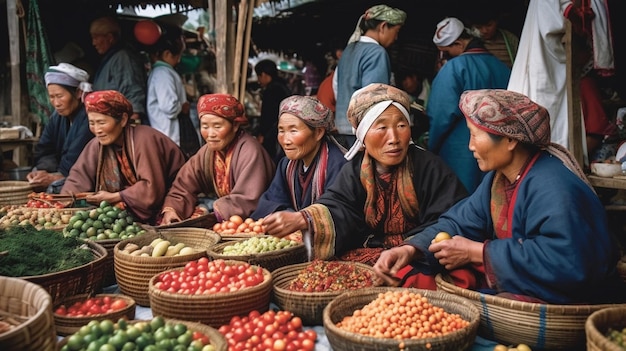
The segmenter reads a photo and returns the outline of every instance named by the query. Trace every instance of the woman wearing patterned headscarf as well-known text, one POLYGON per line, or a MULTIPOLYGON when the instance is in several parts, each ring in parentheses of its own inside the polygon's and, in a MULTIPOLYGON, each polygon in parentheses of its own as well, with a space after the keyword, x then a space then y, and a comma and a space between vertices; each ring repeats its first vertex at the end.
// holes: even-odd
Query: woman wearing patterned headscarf
POLYGON ((334 117, 331 110, 314 97, 294 95, 283 100, 279 108, 278 135, 277 139, 286 156, 281 159, 278 165, 276 174, 268 190, 262 195, 256 210, 251 217, 257 219, 279 210, 293 210, 297 211, 311 204, 332 184, 343 165, 346 161, 344 157, 345 149, 328 133, 334 129, 334 117))
POLYGON ((200 132, 206 143, 185 165, 180 171, 165 200, 163 210, 163 224, 168 224, 190 218, 197 204, 199 194, 218 197, 212 205, 213 214, 217 223, 227 219, 234 215, 248 217, 256 208, 261 194, 268 188, 275 171, 275 166, 269 155, 258 141, 242 129, 242 125, 247 123, 243 105, 233 96, 226 94, 208 94, 200 97, 197 110, 200 121, 200 132))
POLYGON ((121 93, 111 90, 90 93, 85 99, 85 106, 88 116, 90 129, 95 137, 85 148, 67 178, 61 192, 65 193, 96 192, 87 197, 87 201, 95 204, 105 201, 123 206, 139 221, 144 223, 155 224, 164 198, 178 171, 184 164, 185 158, 181 150, 170 138, 150 126, 132 125, 129 120, 133 113, 132 105, 121 93))
POLYGON ((584 304, 623 302, 626 298, 623 282, 617 274, 618 247, 609 233, 604 208, 570 153, 562 147, 550 142, 550 122, 547 110, 522 94, 505 90, 477 90, 463 92, 459 105, 471 134, 469 147, 482 170, 488 172, 477 190, 466 200, 456 205, 442 215, 438 222, 408 240, 407 244, 384 252, 374 268, 386 280, 399 268, 416 261, 428 264, 434 273, 445 269, 453 273, 461 268, 472 270, 478 280, 470 288, 491 290, 506 297, 528 301, 561 304, 577 303, 584 304), (444 231, 454 236, 448 240, 431 243, 436 234, 444 231))
POLYGON ((35 167, 32 172, 27 175, 27 179, 35 191, 46 191, 50 193, 58 193, 70 171, 85 146, 93 137, 88 126, 87 115, 82 102, 82 96, 86 93, 91 91, 91 86, 88 82, 89 76, 85 71, 67 63, 61 63, 56 66, 51 66, 44 76, 51 104, 55 109, 45 126, 34 152, 35 167))
POLYGON ((353 94, 348 112, 351 124, 356 130, 357 142, 345 156, 349 161, 341 170, 335 181, 315 203, 297 212, 281 211, 268 216, 263 220, 268 233, 277 236, 285 236, 297 230, 303 230, 303 238, 310 248, 310 258, 328 259, 332 257, 373 264, 382 250, 399 244, 406 238, 435 222, 441 213, 467 195, 461 183, 448 167, 436 156, 412 144, 410 127, 408 119, 409 97, 405 92, 386 84, 371 84, 353 94))

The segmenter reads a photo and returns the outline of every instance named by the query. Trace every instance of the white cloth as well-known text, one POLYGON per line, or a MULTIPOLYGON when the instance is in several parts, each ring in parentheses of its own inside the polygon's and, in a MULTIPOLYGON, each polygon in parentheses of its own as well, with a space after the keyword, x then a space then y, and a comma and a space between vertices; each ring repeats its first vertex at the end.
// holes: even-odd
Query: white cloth
POLYGON ((606 0, 591 0, 591 7, 595 16, 592 21, 592 42, 594 65, 594 69, 602 69, 611 70, 615 69, 614 60, 614 54, 612 40, 612 34, 609 22, 608 5, 606 0))
POLYGON ((182 109, 183 104, 186 102, 186 93, 180 75, 169 65, 159 60, 154 66, 148 78, 147 107, 147 113, 151 126, 169 137, 180 147, 180 130, 178 116, 182 109))
POLYGON ((456 18, 452 17, 448 17, 438 23, 436 27, 436 30, 433 36, 433 43, 437 46, 445 47, 450 45, 457 40, 465 28, 463 22, 456 18))

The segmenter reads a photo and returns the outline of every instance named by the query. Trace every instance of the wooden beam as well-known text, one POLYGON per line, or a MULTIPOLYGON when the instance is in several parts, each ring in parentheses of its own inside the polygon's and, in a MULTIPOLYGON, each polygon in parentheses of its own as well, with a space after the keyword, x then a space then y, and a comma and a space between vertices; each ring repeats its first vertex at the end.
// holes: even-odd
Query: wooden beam
POLYGON ((583 130, 580 95, 580 67, 575 63, 574 56, 577 48, 575 47, 576 43, 572 39, 573 33, 570 21, 565 20, 566 28, 565 40, 566 58, 566 80, 567 94, 568 116, 568 139, 569 149, 581 167, 584 165, 584 143, 586 143, 583 134, 583 130))
POLYGON ((9 37, 10 57, 11 79, 11 119, 10 121, 12 125, 19 125, 23 124, 21 120, 21 88, 20 65, 20 47, 19 24, 19 18, 17 15, 17 0, 7 0, 7 24, 9 37))
POLYGON ((217 80, 215 93, 228 93, 227 82, 227 54, 226 50, 227 46, 226 44, 227 38, 227 23, 230 11, 227 0, 216 0, 213 15, 215 19, 215 38, 216 46, 215 51, 217 72, 216 76, 217 80))
POLYGON ((242 60, 240 68, 241 72, 241 81, 239 95, 240 101, 245 101, 246 84, 247 86, 248 58, 250 49, 251 35, 254 11, 255 7, 259 5, 253 0, 252 4, 248 8, 248 12, 246 28, 245 33, 245 40, 243 45, 243 49, 242 60))

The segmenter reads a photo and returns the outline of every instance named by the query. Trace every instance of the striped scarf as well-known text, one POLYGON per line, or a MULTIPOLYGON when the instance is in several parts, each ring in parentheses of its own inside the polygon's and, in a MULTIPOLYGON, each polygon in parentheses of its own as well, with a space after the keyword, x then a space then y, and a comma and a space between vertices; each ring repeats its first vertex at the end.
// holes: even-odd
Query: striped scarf
POLYGON ((310 191, 311 197, 311 203, 315 202, 323 192, 325 186, 329 152, 327 142, 323 141, 320 147, 318 154, 310 166, 314 170, 301 179, 299 170, 303 169, 303 160, 290 160, 286 169, 286 178, 291 195, 291 199, 293 207, 296 211, 300 210, 299 204, 303 203, 308 191, 310 191), (302 190, 301 198, 298 201, 296 187, 298 184, 302 190))

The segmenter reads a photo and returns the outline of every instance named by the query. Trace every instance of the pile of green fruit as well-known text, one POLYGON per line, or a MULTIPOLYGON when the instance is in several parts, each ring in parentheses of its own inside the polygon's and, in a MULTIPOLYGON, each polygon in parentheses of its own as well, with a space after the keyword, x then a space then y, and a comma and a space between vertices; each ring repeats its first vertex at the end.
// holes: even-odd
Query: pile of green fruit
POLYGON ((63 233, 65 236, 76 237, 83 239, 97 240, 116 239, 124 240, 145 233, 145 229, 140 226, 127 211, 111 205, 105 201, 101 201, 99 207, 87 210, 82 210, 75 213, 69 220, 68 225, 64 228, 63 233))

